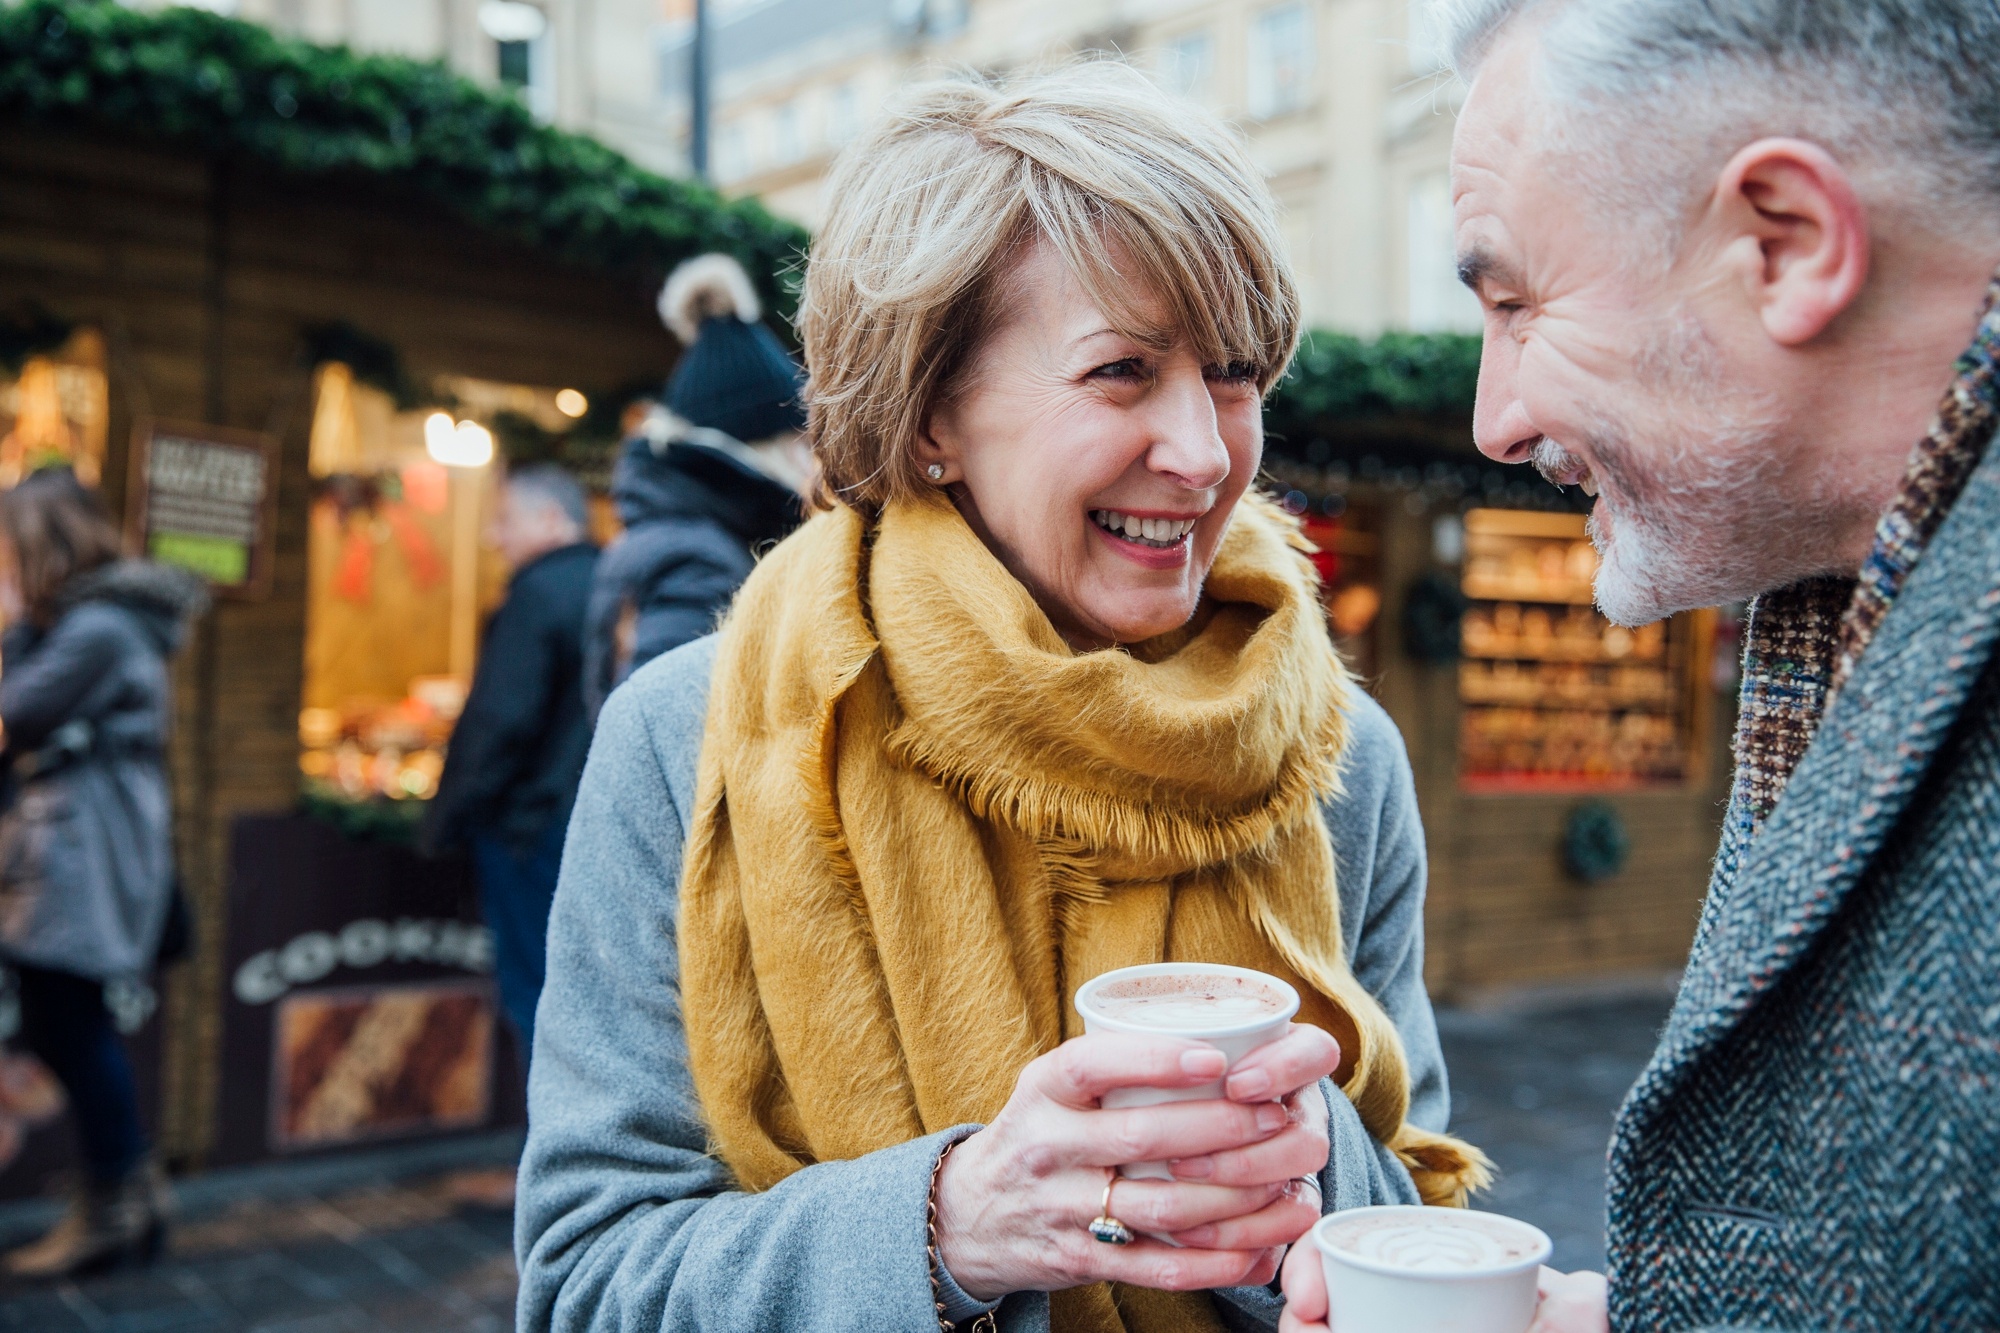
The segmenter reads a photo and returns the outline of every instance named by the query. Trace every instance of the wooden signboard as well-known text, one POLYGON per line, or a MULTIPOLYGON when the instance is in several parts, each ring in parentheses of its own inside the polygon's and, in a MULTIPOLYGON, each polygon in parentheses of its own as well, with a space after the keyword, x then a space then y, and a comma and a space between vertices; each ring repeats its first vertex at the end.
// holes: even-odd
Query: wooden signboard
POLYGON ((263 598, 270 590, 274 555, 279 454, 277 440, 267 435, 202 424, 144 420, 136 426, 131 454, 127 537, 131 546, 156 560, 189 569, 205 578, 218 595, 243 599, 263 598))

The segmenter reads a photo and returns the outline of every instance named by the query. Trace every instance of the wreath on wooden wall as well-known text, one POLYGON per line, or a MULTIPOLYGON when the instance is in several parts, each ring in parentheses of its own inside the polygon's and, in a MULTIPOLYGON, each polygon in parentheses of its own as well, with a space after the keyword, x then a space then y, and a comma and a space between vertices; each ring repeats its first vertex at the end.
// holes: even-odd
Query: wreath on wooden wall
POLYGON ((1587 884, 1599 883, 1614 877, 1624 869, 1629 859, 1631 847, 1629 831, 1620 813, 1606 801, 1595 800, 1582 803, 1572 809, 1565 820, 1561 842, 1561 854, 1565 869, 1577 879, 1587 884))

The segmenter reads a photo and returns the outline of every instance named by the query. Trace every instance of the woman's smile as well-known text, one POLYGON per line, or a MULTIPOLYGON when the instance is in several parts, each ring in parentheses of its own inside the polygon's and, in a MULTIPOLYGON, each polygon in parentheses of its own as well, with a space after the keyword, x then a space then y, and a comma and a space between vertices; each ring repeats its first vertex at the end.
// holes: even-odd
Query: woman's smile
POLYGON ((1120 555, 1148 569, 1178 568, 1188 562, 1192 534, 1201 516, 1164 514, 1158 511, 1094 509, 1089 512, 1090 521, 1107 547, 1120 555))

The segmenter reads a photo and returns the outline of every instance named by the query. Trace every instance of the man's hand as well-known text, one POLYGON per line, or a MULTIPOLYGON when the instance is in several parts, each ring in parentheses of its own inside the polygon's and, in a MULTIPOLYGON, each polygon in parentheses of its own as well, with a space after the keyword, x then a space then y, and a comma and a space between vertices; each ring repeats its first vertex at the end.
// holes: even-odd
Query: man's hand
POLYGON ((1540 1272, 1538 1310, 1528 1333, 1608 1333, 1608 1287, 1604 1275, 1586 1271, 1567 1274, 1545 1267, 1540 1272))

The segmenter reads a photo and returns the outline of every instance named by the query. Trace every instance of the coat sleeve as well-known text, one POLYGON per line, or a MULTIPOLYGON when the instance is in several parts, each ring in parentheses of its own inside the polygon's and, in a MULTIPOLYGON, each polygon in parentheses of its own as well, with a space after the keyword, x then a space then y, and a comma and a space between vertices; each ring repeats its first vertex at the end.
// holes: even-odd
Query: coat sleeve
POLYGON ((1427 881, 1427 854, 1411 768, 1400 732, 1378 704, 1364 698, 1355 707, 1352 738, 1343 766, 1344 792, 1327 811, 1336 851, 1344 941, 1355 976, 1384 1007, 1402 1037, 1411 1086, 1409 1122, 1433 1132, 1445 1132, 1450 1116, 1449 1088, 1436 1021, 1424 980, 1424 909, 1427 881))
POLYGON ((554 693, 560 673, 560 649, 553 616, 539 604, 535 587, 517 585, 489 623, 471 690, 453 732, 446 766, 431 813, 427 839, 434 848, 454 845, 491 816, 502 796, 517 784, 535 757, 554 710, 554 693))
MULTIPOLYGON (((539 1010, 530 1080, 530 1130, 521 1167, 516 1242, 521 1277, 517 1323, 526 1330, 831 1330, 916 1329, 935 1326, 926 1249, 926 1210, 933 1167, 944 1147, 972 1127, 929 1136, 857 1159, 813 1165, 764 1193, 743 1193, 711 1152, 689 1070, 680 1007, 675 912, 682 851, 682 822, 640 690, 661 677, 656 669, 613 695, 604 709, 571 824, 548 939, 548 979, 539 1010)), ((683 735, 669 749, 698 742, 699 709, 692 709, 683 735)))
MULTIPOLYGON (((0 723, 4 723, 7 746, 16 751, 32 749, 42 744, 54 730, 62 725, 107 675, 118 668, 131 637, 114 619, 118 613, 87 605, 65 615, 27 653, 10 652, 0 667, 0 723)), ((9 634, 6 642, 11 649, 24 641, 9 634)))

